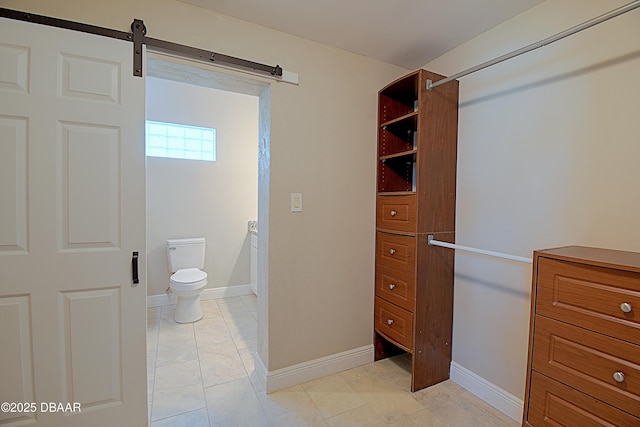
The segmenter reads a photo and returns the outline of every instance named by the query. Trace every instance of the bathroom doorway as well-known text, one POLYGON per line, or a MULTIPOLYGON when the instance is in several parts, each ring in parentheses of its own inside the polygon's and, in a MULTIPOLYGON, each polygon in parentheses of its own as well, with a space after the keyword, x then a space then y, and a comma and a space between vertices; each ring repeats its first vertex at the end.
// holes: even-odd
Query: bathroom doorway
MULTIPOLYGON (((166 294, 169 274, 166 261, 165 240, 169 238, 194 237, 205 237, 207 244, 204 269, 208 272, 209 282, 203 298, 240 295, 252 292, 257 295, 258 267, 251 262, 252 250, 258 243, 250 235, 260 229, 257 225, 259 200, 268 207, 270 107, 270 83, 265 79, 165 55, 147 52, 146 59, 147 82, 146 105, 146 120, 166 122, 209 128, 214 131, 214 161, 182 160, 147 156, 147 228, 148 294, 150 306, 165 304, 172 299, 166 294)), ((260 209, 264 219, 268 218, 267 209, 260 209)), ((261 260, 266 261, 266 251, 261 250, 261 260)), ((266 238, 266 227, 262 227, 264 231, 260 239, 266 238)))
MULTIPOLYGON (((171 123, 215 129, 214 161, 190 160, 147 156, 147 287, 150 318, 148 324, 165 328, 165 336, 152 332, 148 338, 148 363, 150 418, 152 422, 185 415, 199 417, 206 394, 216 393, 217 381, 225 382, 252 370, 258 343, 257 322, 256 274, 252 274, 252 239, 252 223, 257 222, 259 193, 259 170, 259 141, 269 141, 262 133, 268 132, 268 110, 269 84, 234 73, 224 73, 214 68, 149 53, 147 57, 147 121, 171 123), (191 327, 183 328, 170 324, 171 305, 176 301, 167 291, 170 272, 167 267, 165 239, 202 237, 206 239, 205 270, 208 275, 208 284, 201 296, 205 318, 191 327), (188 372, 199 373, 201 385, 173 383, 166 387, 156 382, 174 363, 177 370, 186 370, 184 377, 194 379, 188 372), (168 396, 175 389, 177 395, 192 397, 180 403, 168 396), (178 349, 168 352, 163 350, 167 339, 178 340, 168 346, 178 349), (215 369, 217 361, 231 372, 220 373, 215 369)), ((245 374, 255 387, 260 387, 255 376, 245 374)))
POLYGON ((146 80, 147 96, 146 117, 150 132, 159 133, 147 136, 147 227, 148 295, 163 295, 167 288, 170 273, 167 268, 165 240, 202 237, 206 240, 204 271, 208 273, 208 283, 201 298, 248 293, 251 289, 250 265, 251 245, 249 222, 257 222, 258 206, 258 97, 156 77, 150 76, 146 80), (159 145, 167 145, 164 149, 153 148, 154 141, 159 145), (206 159, 193 159, 207 154, 211 156, 206 159), (206 135, 205 139, 199 140, 202 134, 206 135), (210 295, 218 287, 217 293, 210 295))

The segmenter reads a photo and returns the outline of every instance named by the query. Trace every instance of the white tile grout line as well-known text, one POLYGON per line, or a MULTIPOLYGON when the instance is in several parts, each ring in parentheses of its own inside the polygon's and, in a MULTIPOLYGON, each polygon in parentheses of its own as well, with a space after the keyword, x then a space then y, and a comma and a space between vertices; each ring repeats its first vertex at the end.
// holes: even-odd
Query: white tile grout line
POLYGON ((198 365, 200 373, 200 380, 202 387, 205 406, 206 412, 207 425, 210 425, 209 413, 209 409, 205 391, 202 367, 200 356, 200 347, 198 346, 197 337, 195 333, 195 325, 193 325, 194 338, 196 346, 196 352, 198 361, 198 365))

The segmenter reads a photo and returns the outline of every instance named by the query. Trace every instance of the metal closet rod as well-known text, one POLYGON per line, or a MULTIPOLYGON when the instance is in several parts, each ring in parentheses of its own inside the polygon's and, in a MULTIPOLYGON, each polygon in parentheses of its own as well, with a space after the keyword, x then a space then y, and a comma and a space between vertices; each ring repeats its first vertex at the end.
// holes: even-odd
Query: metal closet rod
POLYGON ((564 31, 540 41, 526 46, 461 72, 446 78, 434 82, 427 80, 425 89, 430 90, 436 87, 454 80, 512 58, 555 42, 581 31, 640 7, 640 0, 636 0, 609 12, 564 31))
POLYGON ((529 258, 523 257, 496 252, 459 245, 441 241, 435 240, 433 235, 428 235, 428 245, 433 246, 438 246, 452 249, 456 249, 479 254, 495 257, 531 264, 533 259, 529 258))

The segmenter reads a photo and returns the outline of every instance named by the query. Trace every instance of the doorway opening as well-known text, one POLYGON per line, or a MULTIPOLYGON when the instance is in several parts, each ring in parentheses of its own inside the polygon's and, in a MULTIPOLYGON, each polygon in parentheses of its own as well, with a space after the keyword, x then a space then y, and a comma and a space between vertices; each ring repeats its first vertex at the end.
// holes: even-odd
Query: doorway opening
POLYGON ((146 63, 147 77, 146 120, 215 129, 214 161, 187 160, 147 156, 147 285, 150 310, 148 324, 153 332, 148 334, 148 396, 151 421, 163 420, 189 412, 196 416, 208 407, 207 401, 218 393, 223 383, 242 379, 243 374, 253 389, 264 387, 254 369, 263 366, 257 355, 259 348, 266 349, 266 248, 253 249, 256 240, 262 241, 267 222, 269 163, 269 83, 246 77, 238 73, 227 73, 205 65, 199 66, 184 60, 148 53, 146 63), (169 239, 203 237, 206 241, 205 266, 209 283, 201 294, 204 319, 185 328, 171 322, 171 307, 176 298, 167 292, 169 280, 165 241, 169 239), (176 376, 192 379, 193 383, 163 383, 176 376), (252 257, 260 251, 260 263, 252 266, 252 257), (179 399, 172 397, 173 389, 179 399), (184 400, 185 392, 191 398, 184 400))

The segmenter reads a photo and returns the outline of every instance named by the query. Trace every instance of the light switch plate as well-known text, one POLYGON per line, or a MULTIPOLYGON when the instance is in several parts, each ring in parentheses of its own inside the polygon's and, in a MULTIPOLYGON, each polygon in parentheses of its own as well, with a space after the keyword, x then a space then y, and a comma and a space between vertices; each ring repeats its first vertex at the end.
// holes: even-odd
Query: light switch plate
POLYGON ((291 212, 301 212, 303 211, 302 202, 302 193, 291 193, 291 212))

